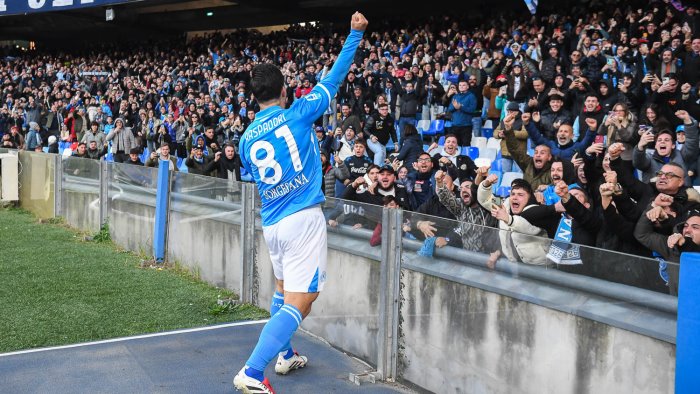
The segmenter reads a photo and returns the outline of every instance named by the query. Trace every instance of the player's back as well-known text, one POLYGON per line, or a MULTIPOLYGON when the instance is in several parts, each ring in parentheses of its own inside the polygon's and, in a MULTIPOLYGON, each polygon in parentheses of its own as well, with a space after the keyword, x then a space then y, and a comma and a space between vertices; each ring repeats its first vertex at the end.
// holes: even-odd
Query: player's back
MULTIPOLYGON (((243 164, 250 172, 257 185, 262 202, 261 216, 265 226, 273 224, 285 217, 308 207, 325 201, 321 188, 322 174, 319 147, 312 129, 312 122, 305 112, 300 99, 290 109, 285 110, 278 106, 269 107, 259 112, 255 119, 247 129, 241 139, 240 150, 243 164)), ((321 101, 319 96, 314 96, 321 101)))

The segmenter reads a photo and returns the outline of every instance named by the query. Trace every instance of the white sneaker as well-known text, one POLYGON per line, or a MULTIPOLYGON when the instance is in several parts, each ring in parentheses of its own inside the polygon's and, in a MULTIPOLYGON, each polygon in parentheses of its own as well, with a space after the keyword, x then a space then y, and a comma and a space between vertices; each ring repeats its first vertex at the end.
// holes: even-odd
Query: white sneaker
POLYGON ((262 382, 245 374, 245 368, 244 366, 234 378, 233 383, 234 387, 240 391, 245 394, 275 394, 275 393, 266 377, 262 382))
POLYGON ((294 355, 288 359, 284 359, 283 355, 279 355, 277 362, 275 366, 275 373, 285 375, 292 370, 301 368, 305 367, 308 361, 307 357, 301 356, 296 352, 294 352, 294 355))

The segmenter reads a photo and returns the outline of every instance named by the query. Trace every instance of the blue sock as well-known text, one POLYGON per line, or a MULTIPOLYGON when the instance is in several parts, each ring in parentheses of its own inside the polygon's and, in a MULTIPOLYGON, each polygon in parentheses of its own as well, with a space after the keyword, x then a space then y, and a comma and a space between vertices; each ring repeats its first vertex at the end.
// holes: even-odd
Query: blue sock
MULTIPOLYGON (((270 310, 270 314, 271 316, 275 315, 284 304, 284 295, 277 291, 273 294, 270 310)), ((280 352, 285 359, 288 359, 294 355, 290 342, 287 343, 280 352)))
POLYGON ((263 379, 265 368, 274 357, 277 356, 284 346, 288 343, 302 321, 302 315, 297 308, 288 304, 284 304, 280 309, 268 322, 263 329, 258 342, 250 357, 246 363, 246 368, 245 373, 249 376, 259 380, 263 379))

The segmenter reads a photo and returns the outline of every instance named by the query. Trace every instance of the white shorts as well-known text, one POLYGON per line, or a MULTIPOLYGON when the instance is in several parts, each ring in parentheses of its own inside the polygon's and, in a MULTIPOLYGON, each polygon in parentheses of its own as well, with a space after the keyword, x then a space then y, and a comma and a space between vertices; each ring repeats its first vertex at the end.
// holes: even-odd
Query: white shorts
POLYGON ((326 222, 322 210, 318 205, 295 213, 272 225, 263 227, 263 232, 269 251, 275 277, 279 280, 284 280, 284 290, 290 292, 313 293, 322 291, 326 280, 327 241, 326 222))

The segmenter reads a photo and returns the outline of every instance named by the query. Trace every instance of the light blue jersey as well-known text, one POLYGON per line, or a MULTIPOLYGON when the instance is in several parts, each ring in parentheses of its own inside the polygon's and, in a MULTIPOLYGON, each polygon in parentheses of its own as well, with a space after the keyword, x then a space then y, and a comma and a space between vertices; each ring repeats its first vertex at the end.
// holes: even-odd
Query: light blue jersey
POLYGON ((305 96, 295 101, 289 109, 285 110, 278 106, 269 107, 258 113, 241 138, 239 149, 243 166, 252 176, 257 185, 262 202, 261 214, 263 226, 269 226, 294 213, 325 201, 321 188, 323 180, 319 147, 312 125, 327 109, 341 82, 345 79, 356 50, 364 32, 352 30, 348 37, 334 65, 326 77, 305 96))

